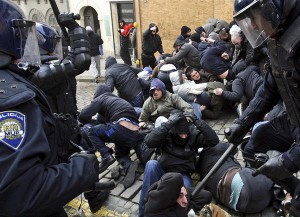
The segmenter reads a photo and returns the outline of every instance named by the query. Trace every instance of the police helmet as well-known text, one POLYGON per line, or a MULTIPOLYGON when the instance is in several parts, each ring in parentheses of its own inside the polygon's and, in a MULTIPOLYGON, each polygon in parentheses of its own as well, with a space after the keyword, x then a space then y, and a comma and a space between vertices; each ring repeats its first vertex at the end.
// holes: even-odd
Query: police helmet
POLYGON ((242 31, 247 38, 251 45, 255 48, 262 44, 267 38, 272 37, 280 25, 281 23, 281 18, 282 14, 280 10, 278 10, 278 6, 274 4, 273 0, 235 0, 234 4, 234 8, 235 12, 234 18, 238 25, 242 30, 242 31))
POLYGON ((60 59, 62 58, 62 42, 61 37, 55 29, 45 24, 40 23, 36 23, 36 31, 38 43, 41 55, 45 55, 54 54, 60 59))
POLYGON ((0 38, 1 36, 0 45, 0 55, 5 59, 9 59, 10 61, 5 63, 2 61, 0 61, 0 67, 2 67, 13 61, 17 62, 20 67, 24 65, 40 65, 40 56, 36 37, 35 26, 35 22, 25 20, 25 16, 21 9, 14 3, 8 0, 0 0, 0 38))

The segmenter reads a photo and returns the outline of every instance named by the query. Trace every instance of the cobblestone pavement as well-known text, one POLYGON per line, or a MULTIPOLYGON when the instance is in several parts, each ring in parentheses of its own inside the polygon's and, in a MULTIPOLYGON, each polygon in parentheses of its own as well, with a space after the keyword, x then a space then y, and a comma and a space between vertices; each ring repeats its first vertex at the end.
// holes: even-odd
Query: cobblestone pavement
MULTIPOLYGON (((86 216, 109 217, 133 217, 138 216, 138 204, 140 195, 140 191, 143 180, 143 167, 139 163, 138 173, 138 177, 134 184, 126 190, 121 183, 122 177, 116 181, 116 187, 112 190, 108 199, 102 207, 97 213, 91 213, 87 202, 83 197, 79 196, 66 205, 65 208, 69 216, 86 216), (81 209, 77 209, 81 206, 81 209)), ((80 110, 92 100, 93 94, 97 84, 90 82, 78 82, 77 91, 77 103, 80 110)), ((237 116, 234 112, 225 110, 219 120, 207 121, 208 124, 215 130, 219 137, 220 141, 224 140, 224 129, 230 126, 233 121, 237 116)), ((271 217, 276 216, 272 208, 271 207, 262 213, 247 215, 243 215, 230 211, 232 216, 263 217, 271 217)), ((109 169, 116 166, 116 162, 107 169, 107 170, 100 175, 100 182, 112 180, 109 169)), ((199 178, 195 173, 192 177, 195 185, 197 184, 199 178)), ((131 159, 135 161, 139 162, 134 152, 131 152, 131 159)), ((243 162, 240 152, 238 152, 237 158, 242 164, 243 162)))

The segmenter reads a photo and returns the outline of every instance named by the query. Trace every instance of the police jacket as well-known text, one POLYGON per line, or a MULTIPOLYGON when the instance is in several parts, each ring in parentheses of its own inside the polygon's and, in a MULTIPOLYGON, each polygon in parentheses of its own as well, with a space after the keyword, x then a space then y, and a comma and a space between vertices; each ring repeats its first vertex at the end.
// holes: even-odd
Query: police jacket
POLYGON ((149 29, 147 29, 143 34, 142 48, 143 54, 149 55, 153 56, 152 55, 158 51, 160 54, 164 53, 163 47, 162 44, 161 38, 158 34, 152 35, 151 30, 149 29))
POLYGON ((294 14, 289 16, 290 23, 285 25, 289 27, 275 40, 269 40, 269 55, 271 63, 271 66, 265 77, 263 85, 259 90, 255 97, 245 111, 240 119, 239 123, 248 127, 252 126, 259 120, 281 99, 282 99, 286 107, 286 110, 292 127, 294 127, 294 140, 299 144, 295 146, 287 152, 283 154, 285 166, 292 172, 297 172, 300 167, 300 140, 299 136, 300 118, 300 70, 299 63, 300 65, 299 48, 299 33, 300 19, 299 12, 300 8, 298 7, 294 14))
POLYGON ((232 91, 230 91, 224 90, 222 94, 223 97, 231 101, 240 101, 244 95, 245 96, 249 99, 249 101, 254 98, 256 92, 263 82, 263 78, 259 75, 259 68, 253 65, 247 67, 244 71, 238 74, 232 84, 232 91))
POLYGON ((198 51, 194 46, 188 43, 186 43, 182 45, 176 55, 172 57, 168 57, 164 60, 168 63, 172 63, 175 64, 182 59, 183 59, 186 64, 187 65, 196 68, 200 68, 200 61, 198 51))
POLYGON ((59 129, 57 129, 48 103, 42 91, 15 72, 20 73, 24 73, 15 67, 10 67, 15 69, 13 73, 7 69, 0 70, 1 89, 3 89, 0 100, 0 180, 0 216, 58 216, 64 213, 63 206, 82 192, 91 189, 94 183, 98 181, 98 172, 91 163, 84 158, 80 157, 71 158, 68 163, 58 164, 58 158, 57 154, 58 144, 57 137, 59 129))
POLYGON ((162 123, 160 127, 155 128, 145 137, 144 141, 147 146, 151 148, 160 148, 162 153, 158 161, 159 161, 165 172, 177 172, 185 174, 189 174, 191 172, 195 169, 194 161, 199 147, 203 147, 204 148, 214 146, 219 142, 219 140, 214 130, 203 121, 200 122, 202 123, 197 126, 192 125, 189 129, 188 139, 184 140, 179 137, 175 132, 173 124, 169 122, 162 123))
POLYGON ((135 98, 138 94, 142 92, 142 88, 139 81, 138 82, 137 74, 141 71, 143 70, 135 68, 129 66, 125 64, 118 64, 115 59, 114 57, 108 57, 106 60, 105 70, 106 68, 105 77, 105 82, 110 88, 113 93, 114 88, 116 88, 120 97, 130 102, 133 98, 135 98))
POLYGON ((79 117, 79 121, 84 124, 92 122, 91 121, 93 116, 97 114, 99 115, 103 118, 106 123, 108 122, 113 123, 111 122, 117 121, 121 118, 127 118, 132 121, 138 123, 138 118, 136 113, 134 109, 131 104, 124 100, 111 93, 104 93, 99 96, 96 96, 92 102, 84 108, 82 110, 80 113, 79 117))

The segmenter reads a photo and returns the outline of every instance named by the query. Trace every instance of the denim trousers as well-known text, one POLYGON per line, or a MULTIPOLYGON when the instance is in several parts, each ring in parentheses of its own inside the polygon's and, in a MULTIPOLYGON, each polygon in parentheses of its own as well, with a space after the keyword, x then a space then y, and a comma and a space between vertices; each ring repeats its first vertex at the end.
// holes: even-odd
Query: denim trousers
POLYGON ((101 124, 93 126, 89 129, 88 134, 89 138, 94 146, 95 146, 100 153, 102 157, 106 158, 105 157, 113 151, 105 145, 105 142, 111 142, 115 144, 115 156, 118 162, 125 168, 131 164, 131 160, 129 156, 130 150, 135 147, 138 143, 138 131, 132 131, 126 128, 119 124, 105 123, 107 124, 101 124))
MULTIPOLYGON (((145 200, 145 198, 149 189, 152 184, 160 180, 160 179, 165 173, 162 167, 157 160, 149 160, 146 165, 144 170, 144 174, 143 183, 141 190, 139 204, 139 217, 140 217, 144 216, 145 200)), ((183 175, 184 185, 187 187, 191 187, 192 183, 191 184, 191 179, 189 176, 185 175, 183 175)))

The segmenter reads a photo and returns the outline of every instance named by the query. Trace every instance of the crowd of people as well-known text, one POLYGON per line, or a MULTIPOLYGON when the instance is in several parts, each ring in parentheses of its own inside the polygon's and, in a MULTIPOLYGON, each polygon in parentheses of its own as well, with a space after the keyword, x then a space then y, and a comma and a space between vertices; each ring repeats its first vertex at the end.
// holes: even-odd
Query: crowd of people
POLYGON ((159 27, 153 22, 142 34, 142 58, 143 69, 132 67, 128 46, 128 33, 133 26, 120 21, 121 55, 124 63, 118 63, 114 57, 108 56, 105 61, 105 84, 98 84, 92 102, 79 111, 76 102, 76 76, 94 66, 96 83, 100 75, 99 64, 99 46, 104 42, 93 31, 91 27, 81 27, 75 20, 75 15, 71 13, 59 14, 58 19, 65 32, 64 36, 69 43, 69 52, 63 57, 59 52, 60 35, 50 26, 26 20, 22 10, 12 1, 0 0, 0 24, 2 28, 0 46, 0 157, 0 216, 67 216, 63 206, 82 192, 88 201, 91 212, 97 212, 109 196, 109 189, 102 186, 98 175, 111 168, 111 177, 117 181, 122 176, 122 183, 125 189, 133 185, 137 176, 138 163, 130 158, 130 152, 134 149, 145 170, 139 205, 139 217, 183 216, 230 216, 227 212, 213 202, 213 198, 228 209, 245 214, 260 212, 272 205, 281 215, 300 216, 300 183, 295 175, 300 169, 300 157, 299 44, 300 0, 236 0, 234 4, 235 13, 232 22, 211 18, 205 23, 193 30, 186 25, 181 27, 179 36, 174 38, 173 53, 164 53, 162 40, 158 33, 159 27), (241 150, 245 163, 243 167, 235 158, 235 152, 226 153, 231 144, 219 140, 215 131, 206 123, 206 119, 218 119, 225 109, 236 110, 238 115, 227 135, 228 141, 241 150), (201 182, 216 164, 218 169, 209 178, 203 189, 196 191, 191 179, 193 172, 200 175, 201 182), (218 160, 228 153, 223 164, 218 165, 218 160), (117 167, 110 167, 115 161, 119 162, 117 167), (106 143, 113 143, 114 147, 108 147, 106 143), (100 159, 95 155, 100 152, 100 159))

